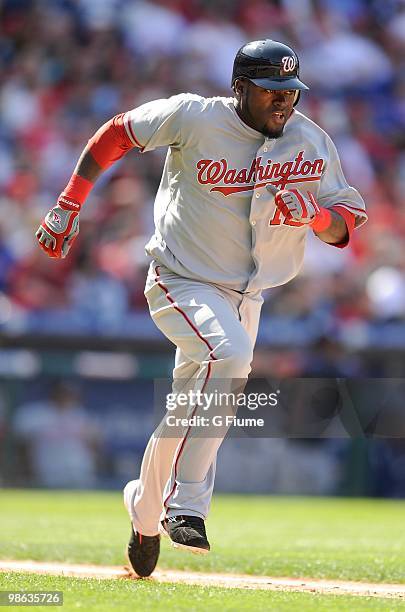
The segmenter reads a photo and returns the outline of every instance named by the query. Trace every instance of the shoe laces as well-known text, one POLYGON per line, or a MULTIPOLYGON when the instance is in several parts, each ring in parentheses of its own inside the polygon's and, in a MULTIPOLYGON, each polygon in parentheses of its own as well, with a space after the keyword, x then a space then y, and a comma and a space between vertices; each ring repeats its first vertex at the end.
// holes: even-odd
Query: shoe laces
POLYGON ((178 522, 180 521, 185 523, 184 527, 190 527, 194 529, 199 533, 202 533, 206 538, 205 526, 204 521, 202 518, 194 516, 186 516, 183 515, 179 516, 171 517, 166 520, 169 522, 178 522))

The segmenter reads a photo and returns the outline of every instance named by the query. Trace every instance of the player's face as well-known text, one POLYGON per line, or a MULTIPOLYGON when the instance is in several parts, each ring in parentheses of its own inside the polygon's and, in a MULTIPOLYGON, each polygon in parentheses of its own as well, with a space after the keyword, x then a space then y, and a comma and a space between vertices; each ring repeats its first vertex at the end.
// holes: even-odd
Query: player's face
POLYGON ((297 90, 268 90, 258 86, 246 79, 241 79, 236 82, 235 88, 237 100, 236 110, 243 121, 248 125, 270 138, 277 138, 281 136, 283 132, 285 124, 292 112, 297 90))

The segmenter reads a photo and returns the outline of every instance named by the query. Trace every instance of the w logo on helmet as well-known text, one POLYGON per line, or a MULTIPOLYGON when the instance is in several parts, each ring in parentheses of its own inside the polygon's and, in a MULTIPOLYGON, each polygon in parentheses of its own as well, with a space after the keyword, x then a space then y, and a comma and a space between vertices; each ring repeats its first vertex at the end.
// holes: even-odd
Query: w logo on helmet
POLYGON ((282 60, 283 71, 286 72, 293 72, 296 66, 296 61, 295 57, 291 56, 283 56, 281 62, 282 60))

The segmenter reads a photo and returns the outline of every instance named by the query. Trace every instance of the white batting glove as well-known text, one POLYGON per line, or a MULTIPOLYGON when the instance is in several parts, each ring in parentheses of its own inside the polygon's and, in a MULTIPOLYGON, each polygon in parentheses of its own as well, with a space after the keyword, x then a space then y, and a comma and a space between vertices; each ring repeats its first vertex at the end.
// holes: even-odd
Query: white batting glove
POLYGON ((308 225, 313 224, 321 213, 321 209, 315 199, 312 193, 308 191, 308 198, 304 198, 302 194, 296 189, 288 189, 278 190, 272 185, 267 185, 267 190, 274 196, 276 206, 287 220, 292 220, 299 223, 308 225))

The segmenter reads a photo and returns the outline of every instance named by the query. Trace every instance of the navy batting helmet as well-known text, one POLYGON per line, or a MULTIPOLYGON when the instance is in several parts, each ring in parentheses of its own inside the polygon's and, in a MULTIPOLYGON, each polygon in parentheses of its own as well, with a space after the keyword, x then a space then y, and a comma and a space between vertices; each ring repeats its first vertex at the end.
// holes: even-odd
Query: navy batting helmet
MULTIPOLYGON (((236 79, 244 77, 248 79, 258 86, 266 89, 277 90, 284 90, 288 89, 305 90, 309 89, 299 78, 299 60, 295 51, 288 46, 282 43, 268 39, 250 42, 240 48, 235 57, 232 76, 232 87, 236 79)), ((298 101, 298 96, 295 102, 295 105, 298 101)))

